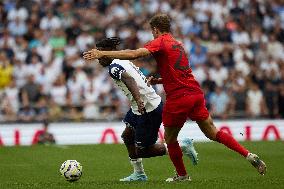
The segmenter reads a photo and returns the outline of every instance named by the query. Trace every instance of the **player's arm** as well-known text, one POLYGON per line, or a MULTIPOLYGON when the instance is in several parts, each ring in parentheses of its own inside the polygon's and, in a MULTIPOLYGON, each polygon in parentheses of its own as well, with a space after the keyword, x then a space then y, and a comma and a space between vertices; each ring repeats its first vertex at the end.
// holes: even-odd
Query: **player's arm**
POLYGON ((163 79, 161 78, 155 78, 152 76, 150 76, 147 80, 147 85, 150 86, 150 85, 163 84, 163 79))
POLYGON ((83 53, 83 55, 84 59, 88 60, 92 60, 97 59, 104 57, 122 59, 127 60, 136 59, 140 57, 143 57, 151 54, 151 53, 148 49, 144 48, 140 48, 135 50, 130 50, 112 51, 100 51, 96 49, 93 49, 89 51, 83 53))
POLYGON ((127 72, 123 72, 121 75, 121 80, 126 86, 131 93, 133 97, 136 102, 138 107, 139 113, 144 114, 146 112, 144 104, 141 98, 140 99, 140 95, 139 88, 138 90, 137 84, 133 77, 130 76, 127 72))

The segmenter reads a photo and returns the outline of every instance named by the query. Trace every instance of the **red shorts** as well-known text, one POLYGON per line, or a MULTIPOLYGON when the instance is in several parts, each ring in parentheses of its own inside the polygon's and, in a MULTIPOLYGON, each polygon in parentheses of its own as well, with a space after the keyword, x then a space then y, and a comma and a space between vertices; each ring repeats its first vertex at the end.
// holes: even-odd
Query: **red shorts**
POLYGON ((203 94, 191 95, 187 94, 183 96, 178 98, 171 99, 167 99, 163 109, 162 120, 165 127, 181 127, 183 126, 187 119, 191 119, 193 121, 201 121, 205 120, 209 117, 209 113, 206 107, 205 102, 204 96, 203 94))

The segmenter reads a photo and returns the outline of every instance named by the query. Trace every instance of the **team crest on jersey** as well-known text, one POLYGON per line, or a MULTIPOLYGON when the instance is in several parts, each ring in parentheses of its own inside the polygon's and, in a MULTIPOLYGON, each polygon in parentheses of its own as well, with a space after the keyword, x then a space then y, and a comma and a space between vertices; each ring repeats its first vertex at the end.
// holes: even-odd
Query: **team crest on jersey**
POLYGON ((122 79, 121 78, 122 71, 123 73, 125 70, 121 65, 115 64, 111 64, 109 69, 109 73, 112 78, 118 80, 122 79))
POLYGON ((115 75, 117 78, 119 76, 120 70, 118 67, 113 67, 111 70, 111 74, 115 75))

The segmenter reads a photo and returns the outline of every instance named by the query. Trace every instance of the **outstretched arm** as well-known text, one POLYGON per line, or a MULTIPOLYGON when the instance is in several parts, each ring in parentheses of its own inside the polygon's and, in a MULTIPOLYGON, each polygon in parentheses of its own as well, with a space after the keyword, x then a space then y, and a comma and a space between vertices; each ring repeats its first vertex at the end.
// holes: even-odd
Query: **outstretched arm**
POLYGON ((139 113, 144 114, 146 112, 144 104, 141 98, 140 97, 140 93, 136 83, 133 77, 131 77, 128 73, 124 72, 121 75, 121 80, 126 86, 131 93, 133 97, 137 104, 139 113))
POLYGON ((145 48, 140 48, 135 50, 130 50, 112 51, 100 51, 96 49, 93 49, 89 51, 83 53, 83 55, 84 59, 88 60, 92 60, 97 59, 104 57, 122 59, 126 60, 135 59, 141 57, 146 56, 151 54, 149 50, 145 48))

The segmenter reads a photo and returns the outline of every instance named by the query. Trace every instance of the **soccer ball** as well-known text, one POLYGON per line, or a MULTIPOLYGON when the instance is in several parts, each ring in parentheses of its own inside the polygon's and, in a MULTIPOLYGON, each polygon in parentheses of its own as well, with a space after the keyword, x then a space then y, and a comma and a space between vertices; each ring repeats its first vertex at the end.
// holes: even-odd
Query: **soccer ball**
POLYGON ((59 172, 60 170, 60 174, 68 181, 71 182, 79 180, 82 174, 82 167, 80 163, 78 161, 74 160, 66 160, 61 166, 59 172))

